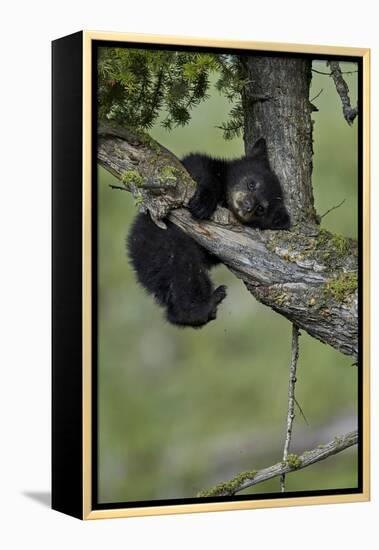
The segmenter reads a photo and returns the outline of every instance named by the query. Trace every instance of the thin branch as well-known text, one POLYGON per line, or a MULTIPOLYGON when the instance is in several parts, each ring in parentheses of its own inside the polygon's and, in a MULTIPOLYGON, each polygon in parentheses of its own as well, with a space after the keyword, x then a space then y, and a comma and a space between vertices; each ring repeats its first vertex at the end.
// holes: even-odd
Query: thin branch
POLYGON ((317 95, 313 97, 310 101, 311 103, 321 95, 323 91, 323 89, 320 89, 320 90, 317 95))
POLYGON ((299 456, 293 454, 289 454, 286 461, 279 462, 269 467, 256 471, 247 472, 240 474, 228 482, 223 482, 208 490, 203 491, 198 494, 198 497, 231 496, 243 490, 273 478, 308 467, 309 466, 341 452, 346 449, 358 443, 358 431, 356 430, 339 437, 335 437, 332 441, 324 445, 320 445, 316 448, 305 452, 299 456))
MULTIPOLYGON (((295 394, 296 374, 299 351, 299 328, 294 324, 292 324, 292 355, 291 360, 288 393, 287 427, 283 455, 283 461, 287 461, 292 437, 293 423, 295 416, 295 401, 296 403, 295 394)), ((280 484, 281 492, 285 492, 285 474, 282 474, 280 478, 280 484)))
POLYGON ((320 217, 320 219, 324 218, 325 216, 334 210, 338 208, 344 204, 346 200, 346 198, 345 198, 338 204, 332 207, 323 214, 320 217))
POLYGON ((300 412, 300 413, 304 420, 307 426, 309 423, 306 417, 302 408, 296 398, 295 396, 295 403, 297 406, 300 412))
POLYGON ((331 73, 330 72, 326 72, 320 71, 316 69, 312 68, 312 72, 323 75, 330 76, 331 76, 331 73))
POLYGON ((352 109, 349 94, 349 89, 347 84, 342 75, 339 63, 335 61, 328 61, 327 63, 331 69, 331 75, 333 79, 338 93, 342 101, 343 113, 345 119, 349 125, 353 125, 352 124, 358 113, 358 107, 352 109))
POLYGON ((111 185, 111 183, 109 186, 111 189, 118 190, 128 191, 129 190, 125 187, 115 185, 111 185))
MULTIPOLYGON (((318 74, 329 76, 332 76, 332 73, 330 72, 326 72, 320 71, 316 69, 312 68, 312 72, 314 72, 318 74)), ((341 71, 341 74, 345 74, 349 75, 353 74, 358 73, 358 70, 353 70, 355 71, 341 71)))

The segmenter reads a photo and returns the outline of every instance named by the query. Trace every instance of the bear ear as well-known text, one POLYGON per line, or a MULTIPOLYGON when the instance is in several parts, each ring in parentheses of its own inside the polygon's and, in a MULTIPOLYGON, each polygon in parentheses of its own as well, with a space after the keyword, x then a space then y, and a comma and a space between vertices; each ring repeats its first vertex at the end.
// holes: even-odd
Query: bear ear
POLYGON ((256 160, 263 160, 268 162, 267 148, 266 144, 266 140, 262 137, 255 142, 255 143, 249 154, 250 157, 256 160))
POLYGON ((270 228, 272 229, 281 230, 285 230, 290 228, 291 223, 289 215, 284 205, 281 205, 276 211, 273 217, 272 222, 270 228))

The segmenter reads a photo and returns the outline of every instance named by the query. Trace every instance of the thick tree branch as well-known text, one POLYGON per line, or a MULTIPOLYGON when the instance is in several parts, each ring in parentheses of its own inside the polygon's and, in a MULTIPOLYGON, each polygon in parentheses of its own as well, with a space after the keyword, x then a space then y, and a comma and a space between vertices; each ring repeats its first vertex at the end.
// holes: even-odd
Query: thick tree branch
POLYGON ((100 124, 98 135, 98 160, 101 165, 122 181, 125 189, 131 192, 142 209, 147 210, 155 221, 163 227, 162 219, 167 217, 208 250, 216 255, 243 281, 250 292, 262 303, 270 307, 313 336, 346 354, 356 357, 358 352, 357 335, 357 247, 355 241, 321 231, 313 224, 297 224, 292 231, 260 231, 240 225, 228 210, 219 208, 211 221, 197 222, 185 208, 194 191, 195 184, 177 158, 149 137, 135 134, 127 130, 100 124))
POLYGON ((305 452, 299 456, 292 454, 288 455, 287 460, 275 464, 269 467, 256 471, 245 472, 226 482, 221 483, 210 489, 198 493, 198 497, 226 496, 231 496, 243 490, 273 478, 287 474, 296 470, 304 469, 309 466, 341 452, 346 449, 358 443, 358 431, 354 431, 337 438, 324 445, 320 445, 316 448, 305 452))

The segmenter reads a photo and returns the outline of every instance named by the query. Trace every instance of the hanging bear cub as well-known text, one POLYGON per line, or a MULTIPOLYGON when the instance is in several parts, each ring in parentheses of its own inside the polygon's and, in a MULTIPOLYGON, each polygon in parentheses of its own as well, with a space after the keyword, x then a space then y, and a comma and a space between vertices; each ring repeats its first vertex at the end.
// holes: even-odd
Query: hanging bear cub
MULTIPOLYGON (((148 214, 141 213, 136 216, 128 237, 128 253, 140 284, 153 295, 158 303, 166 309, 167 320, 175 325, 197 327, 203 326, 216 317, 217 307, 226 296, 226 286, 219 286, 215 290, 207 271, 221 261, 209 253, 170 221, 166 220, 167 230, 161 229, 155 225, 148 214)), ((228 207, 242 223, 260 229, 289 229, 290 219, 283 202, 283 196, 279 180, 269 166, 265 139, 261 138, 255 144, 249 155, 236 160, 219 159, 200 154, 190 154, 183 159, 182 163, 197 184, 197 189, 188 206, 193 217, 200 220, 209 219, 219 204, 228 207)))

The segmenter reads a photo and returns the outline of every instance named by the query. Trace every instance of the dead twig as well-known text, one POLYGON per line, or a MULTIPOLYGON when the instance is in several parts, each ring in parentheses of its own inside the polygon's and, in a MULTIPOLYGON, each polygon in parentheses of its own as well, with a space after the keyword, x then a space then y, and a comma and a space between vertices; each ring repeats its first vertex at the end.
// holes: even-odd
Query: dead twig
MULTIPOLYGON (((295 405, 296 401, 295 396, 295 391, 297 364, 299 352, 299 328, 294 324, 292 324, 292 351, 289 380, 288 393, 287 427, 283 455, 283 461, 287 461, 292 437, 293 423, 295 416, 295 405)), ((281 492, 285 492, 285 472, 280 477, 280 486, 281 492)))
POLYGON ((358 113, 358 107, 352 108, 349 95, 349 89, 347 84, 342 75, 339 63, 335 61, 328 61, 327 63, 331 70, 331 75, 333 79, 338 93, 341 99, 343 110, 343 114, 346 121, 351 126, 358 113))
POLYGON ((347 199, 343 199, 340 203, 332 207, 324 213, 325 214, 320 215, 320 219, 322 219, 328 214, 334 210, 338 208, 344 204, 346 200, 347 199))

